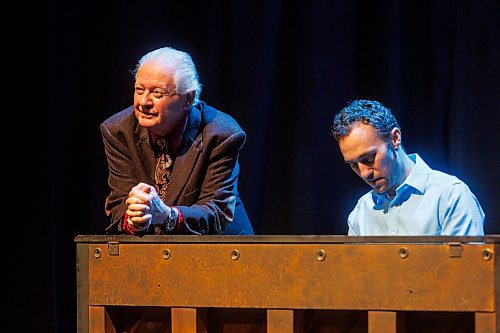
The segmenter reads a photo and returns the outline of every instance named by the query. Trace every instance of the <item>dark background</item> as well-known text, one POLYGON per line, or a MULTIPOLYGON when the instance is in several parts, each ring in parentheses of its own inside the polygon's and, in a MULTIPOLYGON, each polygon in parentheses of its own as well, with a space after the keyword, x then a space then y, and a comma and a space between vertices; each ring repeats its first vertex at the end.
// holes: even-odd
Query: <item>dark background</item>
POLYGON ((467 183, 478 198, 486 214, 485 234, 500 233, 499 184, 499 83, 498 2, 490 0, 472 1, 356 1, 330 0, 293 3, 272 0, 179 2, 167 1, 104 1, 100 3, 51 0, 48 7, 48 120, 48 143, 49 149, 47 195, 38 201, 48 205, 50 214, 36 215, 44 226, 37 231, 38 251, 36 258, 24 256, 26 283, 21 295, 32 299, 31 327, 34 332, 74 332, 76 325, 76 285, 74 236, 81 234, 102 234, 107 223, 103 207, 107 189, 107 167, 98 126, 106 118, 130 105, 133 99, 133 79, 130 72, 142 55, 158 47, 171 46, 192 54, 203 88, 201 98, 211 105, 233 116, 247 133, 247 142, 240 156, 240 192, 257 234, 347 234, 346 218, 360 196, 370 189, 345 164, 330 131, 333 115, 352 99, 376 99, 393 110, 402 128, 404 144, 408 153, 418 152, 431 167, 455 175, 467 183))

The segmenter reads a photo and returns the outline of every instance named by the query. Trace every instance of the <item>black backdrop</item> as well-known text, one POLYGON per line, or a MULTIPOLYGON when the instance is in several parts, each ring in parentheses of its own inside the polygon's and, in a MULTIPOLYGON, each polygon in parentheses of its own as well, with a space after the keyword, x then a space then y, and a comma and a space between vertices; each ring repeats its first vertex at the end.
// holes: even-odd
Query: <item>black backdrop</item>
POLYGON ((102 234, 106 223, 103 206, 107 190, 107 169, 98 126, 107 117, 131 104, 133 95, 132 69, 143 54, 158 47, 171 46, 189 52, 196 64, 203 87, 201 99, 235 117, 248 135, 247 142, 241 154, 240 191, 257 234, 346 234, 345 219, 359 196, 370 189, 344 163, 330 131, 333 114, 354 98, 377 99, 393 110, 403 130, 403 141, 408 152, 417 152, 433 167, 457 176, 466 182, 479 199, 486 214, 485 233, 500 233, 499 176, 499 85, 498 2, 493 0, 469 1, 361 1, 328 0, 297 4, 273 0, 180 2, 166 1, 104 1, 98 3, 50 0, 48 10, 48 82, 50 159, 49 164, 50 213, 44 224, 39 245, 45 254, 26 263, 38 278, 36 283, 22 292, 34 300, 32 327, 36 331, 74 332, 76 323, 75 247, 72 239, 79 234, 102 234))

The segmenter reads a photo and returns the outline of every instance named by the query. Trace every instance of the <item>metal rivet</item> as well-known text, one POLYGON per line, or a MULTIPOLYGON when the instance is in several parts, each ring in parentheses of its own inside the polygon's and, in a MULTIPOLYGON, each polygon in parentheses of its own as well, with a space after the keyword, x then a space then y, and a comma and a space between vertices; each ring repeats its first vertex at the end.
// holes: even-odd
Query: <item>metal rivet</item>
POLYGON ((96 248, 95 250, 94 248, 94 257, 96 258, 100 258, 102 255, 102 250, 100 248, 96 248))
POLYGON ((317 252, 317 260, 320 261, 324 261, 326 258, 326 251, 322 249, 317 252))
POLYGON ((171 251, 169 249, 165 249, 164 251, 163 249, 162 255, 165 260, 168 260, 171 256, 171 251))
POLYGON ((484 249, 486 250, 483 250, 482 254, 483 258, 485 261, 489 261, 493 256, 493 251, 489 249, 484 249))
POLYGON ((409 252, 407 248, 405 247, 401 247, 403 248, 400 248, 399 252, 399 256, 403 259, 407 258, 409 254, 409 252))
POLYGON ((231 259, 234 260, 238 260, 240 256, 240 254, 238 250, 236 249, 232 251, 231 254, 231 259))
POLYGON ((108 245, 109 255, 119 255, 119 242, 108 242, 108 245))
POLYGON ((462 244, 459 242, 450 242, 449 245, 449 257, 454 258, 458 258, 462 257, 462 244))

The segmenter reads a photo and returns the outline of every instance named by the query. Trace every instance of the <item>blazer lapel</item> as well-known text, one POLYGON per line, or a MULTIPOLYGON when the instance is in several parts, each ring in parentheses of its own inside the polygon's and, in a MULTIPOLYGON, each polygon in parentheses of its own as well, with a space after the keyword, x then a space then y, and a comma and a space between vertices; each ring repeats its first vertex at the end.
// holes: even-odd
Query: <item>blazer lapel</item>
POLYGON ((136 135, 139 137, 139 141, 137 143, 137 147, 141 156, 141 160, 144 168, 146 172, 145 173, 149 180, 145 182, 147 183, 155 185, 155 179, 150 176, 154 175, 156 164, 156 158, 150 143, 148 130, 138 124, 135 131, 136 135))
POLYGON ((179 149, 179 155, 176 157, 171 177, 171 181, 168 187, 165 200, 167 205, 173 205, 177 200, 192 172, 199 155, 203 149, 203 141, 200 127, 201 123, 201 113, 196 107, 192 107, 190 112, 186 129, 183 135, 179 149))

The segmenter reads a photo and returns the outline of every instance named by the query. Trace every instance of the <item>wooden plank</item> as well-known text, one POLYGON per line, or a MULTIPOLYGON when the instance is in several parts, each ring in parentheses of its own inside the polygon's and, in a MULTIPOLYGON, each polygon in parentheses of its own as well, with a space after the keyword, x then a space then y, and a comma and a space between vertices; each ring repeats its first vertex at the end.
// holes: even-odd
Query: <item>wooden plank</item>
POLYGON ((205 309, 187 308, 172 308, 171 311, 172 333, 206 333, 207 331, 205 309))
POLYGON ((496 313, 475 312, 475 333, 497 333, 497 326, 496 328, 497 321, 497 317, 496 313))
POLYGON ((89 306, 88 311, 89 314, 88 331, 92 333, 117 333, 106 311, 105 307, 101 306, 89 306))
POLYGON ((140 237, 129 235, 77 235, 74 239, 75 243, 105 243, 109 242, 132 243, 136 244, 141 243, 157 244, 178 243, 233 243, 237 244, 246 243, 282 243, 313 243, 317 244, 324 243, 334 244, 357 243, 371 244, 384 243, 408 243, 416 244, 420 243, 433 244, 439 244, 452 242, 467 243, 500 243, 500 235, 491 234, 483 236, 397 236, 397 239, 393 236, 357 236, 335 235, 302 235, 298 236, 280 235, 254 235, 250 236, 234 235, 147 235, 140 237))
POLYGON ((88 333, 89 323, 89 315, 88 311, 89 307, 88 296, 88 285, 89 269, 88 265, 89 261, 88 254, 88 244, 77 244, 76 251, 76 271, 77 293, 77 333, 88 333))
POLYGON ((286 310, 267 310, 267 333, 303 333, 303 318, 302 311, 286 310))
POLYGON ((397 333, 397 313, 392 311, 368 311, 368 333, 397 333))

